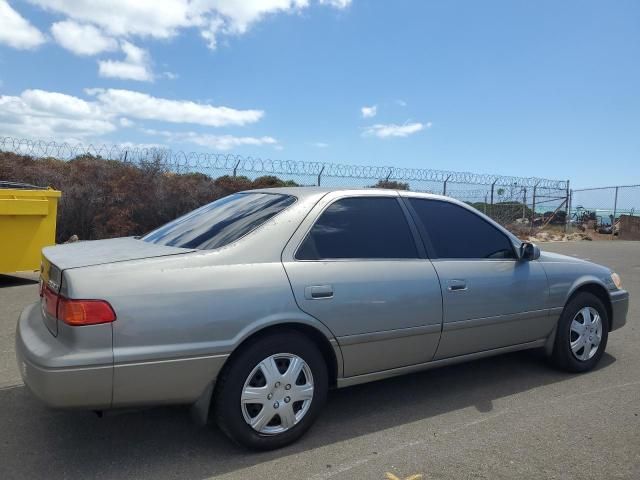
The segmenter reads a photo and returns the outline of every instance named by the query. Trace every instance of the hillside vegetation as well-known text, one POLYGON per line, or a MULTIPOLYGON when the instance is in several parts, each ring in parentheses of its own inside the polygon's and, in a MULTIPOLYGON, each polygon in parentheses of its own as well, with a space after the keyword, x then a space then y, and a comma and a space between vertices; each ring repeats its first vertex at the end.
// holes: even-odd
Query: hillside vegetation
MULTIPOLYGON (((51 158, 37 159, 27 156, 0 151, 0 180, 28 183, 39 186, 55 188, 63 193, 59 203, 56 239, 58 243, 68 240, 74 234, 82 240, 98 239, 145 234, 157 227, 209 202, 238 191, 260 188, 288 186, 298 186, 294 181, 281 179, 275 176, 262 176, 252 180, 244 176, 221 176, 216 179, 201 173, 176 173, 168 171, 159 160, 134 164, 85 155, 66 161, 51 158)), ((467 202, 480 211, 487 214, 523 238, 531 232, 529 221, 533 212, 528 206, 512 201, 499 201, 492 205, 482 202, 467 202)), ((409 190, 408 183, 380 179, 373 187, 400 190, 409 190)), ((551 223, 565 223, 565 211, 554 214, 550 211, 536 219, 537 227, 550 217, 551 223)))
POLYGON ((54 188, 63 192, 58 211, 57 242, 63 242, 75 235, 84 240, 143 234, 193 209, 234 192, 249 189, 297 185, 291 181, 284 181, 274 176, 262 176, 254 180, 241 176, 222 176, 215 179, 200 173, 174 173, 166 171, 159 162, 149 162, 137 165, 103 159, 87 155, 66 161, 51 158, 37 159, 8 152, 0 152, 0 180, 19 182, 54 188))

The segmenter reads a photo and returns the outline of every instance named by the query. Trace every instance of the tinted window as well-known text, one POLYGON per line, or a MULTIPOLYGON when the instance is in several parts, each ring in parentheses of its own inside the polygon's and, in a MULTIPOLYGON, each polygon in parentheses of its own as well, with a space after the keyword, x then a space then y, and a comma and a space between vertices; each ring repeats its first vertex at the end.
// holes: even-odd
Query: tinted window
POLYGON ((417 252, 413 238, 403 211, 396 198, 368 197, 341 199, 331 204, 322 214, 313 227, 297 253, 296 258, 303 260, 357 258, 417 258, 417 252))
POLYGON ((253 230, 288 206, 295 202, 295 197, 278 194, 252 193, 239 193, 222 198, 189 213, 147 234, 141 239, 147 242, 170 246, 199 249, 215 249, 231 243, 253 230))
POLYGON ((440 258, 515 258, 511 242, 506 235, 497 229, 478 215, 460 206, 448 202, 410 198, 410 202, 424 226, 435 251, 435 255, 440 258))

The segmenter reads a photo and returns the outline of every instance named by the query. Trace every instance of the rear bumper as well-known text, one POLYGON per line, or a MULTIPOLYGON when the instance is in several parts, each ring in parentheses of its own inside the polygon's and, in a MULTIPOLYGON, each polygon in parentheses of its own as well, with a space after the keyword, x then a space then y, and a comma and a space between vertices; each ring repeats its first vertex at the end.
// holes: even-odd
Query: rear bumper
POLYGON ((611 331, 617 330, 626 324, 629 301, 629 293, 624 290, 618 290, 610 293, 612 310, 611 327, 611 331))
POLYGON ((55 408, 73 408, 102 410, 112 408, 169 404, 187 404, 195 402, 212 384, 229 355, 208 355, 183 358, 151 359, 143 361, 114 363, 111 324, 94 325, 87 327, 71 327, 65 324, 60 325, 58 336, 54 337, 44 323, 40 306, 36 303, 24 309, 19 318, 16 334, 16 355, 19 369, 25 385, 44 403, 55 408))
POLYGON ((16 356, 20 372, 25 385, 40 399, 49 406, 59 408, 75 408, 104 409, 111 407, 113 364, 102 365, 80 366, 73 364, 73 357, 78 353, 69 350, 62 341, 51 334, 44 324, 39 304, 36 303, 25 308, 19 318, 16 334, 16 356))

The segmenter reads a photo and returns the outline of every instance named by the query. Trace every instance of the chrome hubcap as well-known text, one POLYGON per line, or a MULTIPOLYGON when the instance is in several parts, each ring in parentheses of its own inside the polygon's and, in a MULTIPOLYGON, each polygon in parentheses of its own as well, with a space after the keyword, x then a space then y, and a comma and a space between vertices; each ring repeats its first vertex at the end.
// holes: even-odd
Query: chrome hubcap
POLYGON ((602 338, 602 322, 597 310, 591 307, 584 307, 575 315, 570 328, 570 347, 573 354, 578 360, 585 361, 590 359, 596 354, 602 338))
POLYGON ((309 367, 303 359, 293 354, 281 353, 266 358, 255 367, 246 379, 241 396, 241 408, 244 419, 254 430, 260 433, 273 435, 285 432, 297 424, 309 410, 313 397, 314 389, 312 373, 309 367))

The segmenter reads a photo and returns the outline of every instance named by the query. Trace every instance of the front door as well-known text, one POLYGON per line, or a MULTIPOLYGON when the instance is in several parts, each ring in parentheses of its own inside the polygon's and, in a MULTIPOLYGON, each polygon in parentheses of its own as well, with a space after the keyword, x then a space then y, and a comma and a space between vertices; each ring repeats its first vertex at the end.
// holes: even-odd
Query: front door
POLYGON ((414 197, 407 200, 425 238, 430 257, 442 285, 444 317, 442 337, 435 358, 440 359, 525 343, 545 338, 553 329, 554 321, 547 311, 548 282, 542 266, 538 261, 518 260, 512 240, 505 233, 472 209, 449 201, 414 197))
POLYGON ((330 193, 322 199, 299 228, 283 253, 283 262, 299 307, 325 324, 335 335, 342 351, 345 377, 363 374, 426 362, 433 358, 440 336, 442 317, 442 302, 440 286, 433 265, 422 255, 415 231, 411 229, 408 218, 396 192, 348 195, 343 192, 330 193))

